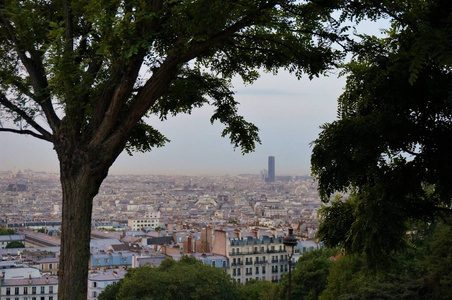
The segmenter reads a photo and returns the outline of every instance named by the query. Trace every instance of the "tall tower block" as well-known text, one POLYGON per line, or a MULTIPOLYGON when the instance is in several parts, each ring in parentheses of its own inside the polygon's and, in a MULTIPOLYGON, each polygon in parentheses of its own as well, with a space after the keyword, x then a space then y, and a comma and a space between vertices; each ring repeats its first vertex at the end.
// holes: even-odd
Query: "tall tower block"
POLYGON ((275 157, 273 156, 269 156, 268 159, 268 182, 274 182, 275 180, 275 157))

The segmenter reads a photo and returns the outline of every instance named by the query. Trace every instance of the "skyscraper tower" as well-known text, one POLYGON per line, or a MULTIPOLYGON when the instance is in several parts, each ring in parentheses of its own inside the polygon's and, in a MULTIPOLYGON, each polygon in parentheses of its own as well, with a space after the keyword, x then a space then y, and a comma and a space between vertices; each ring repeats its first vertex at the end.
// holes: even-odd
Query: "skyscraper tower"
POLYGON ((268 159, 268 182, 275 182, 275 157, 273 156, 269 156, 268 159))

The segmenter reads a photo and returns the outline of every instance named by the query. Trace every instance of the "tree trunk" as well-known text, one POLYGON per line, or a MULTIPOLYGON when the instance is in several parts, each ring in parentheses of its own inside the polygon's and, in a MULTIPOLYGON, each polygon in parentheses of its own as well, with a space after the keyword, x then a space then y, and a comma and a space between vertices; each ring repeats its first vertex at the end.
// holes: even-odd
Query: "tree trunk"
POLYGON ((71 155, 59 155, 60 163, 60 178, 62 186, 63 195, 62 216, 62 229, 59 271, 59 279, 58 298, 63 300, 68 299, 81 299, 85 300, 87 297, 87 284, 88 268, 90 256, 90 240, 92 208, 93 199, 98 192, 100 186, 108 171, 109 166, 102 168, 102 171, 93 167, 93 163, 83 159, 90 156, 83 152, 73 151, 71 155))

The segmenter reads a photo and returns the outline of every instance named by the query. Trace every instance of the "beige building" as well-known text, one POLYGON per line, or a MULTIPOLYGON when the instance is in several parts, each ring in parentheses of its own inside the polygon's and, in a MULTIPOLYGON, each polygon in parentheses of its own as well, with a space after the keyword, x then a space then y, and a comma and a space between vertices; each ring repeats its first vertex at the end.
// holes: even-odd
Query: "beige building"
POLYGON ((229 275, 240 283, 245 283, 252 279, 259 280, 270 280, 273 282, 279 282, 282 274, 288 272, 288 255, 283 244, 283 237, 278 237, 271 234, 260 236, 256 235, 243 237, 239 232, 230 233, 220 230, 216 230, 214 240, 213 253, 228 257, 230 265, 228 272, 229 275))
POLYGON ((159 226, 160 217, 160 213, 159 211, 157 212, 150 212, 146 213, 144 217, 139 217, 129 218, 128 221, 128 226, 134 231, 140 230, 143 228, 155 228, 159 226))

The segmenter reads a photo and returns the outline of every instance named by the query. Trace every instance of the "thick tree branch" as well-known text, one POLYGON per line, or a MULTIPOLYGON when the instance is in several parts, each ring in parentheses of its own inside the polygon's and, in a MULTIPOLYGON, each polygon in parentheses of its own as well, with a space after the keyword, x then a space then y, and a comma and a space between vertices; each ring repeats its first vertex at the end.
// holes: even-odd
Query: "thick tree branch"
POLYGON ((23 110, 17 106, 7 99, 5 95, 2 93, 0 93, 0 103, 11 111, 16 113, 21 117, 30 125, 34 128, 40 133, 42 134, 42 138, 46 140, 50 141, 54 140, 52 134, 47 131, 38 124, 23 110))
POLYGON ((36 138, 44 140, 50 142, 52 142, 52 140, 47 139, 47 138, 32 131, 28 130, 21 130, 9 128, 0 128, 0 132, 9 132, 19 134, 30 135, 36 138))
MULTIPOLYGON (((194 38, 189 44, 189 48, 183 52, 180 50, 167 57, 163 63, 154 73, 135 97, 136 101, 128 111, 126 116, 120 127, 116 127, 105 142, 105 147, 111 151, 115 151, 118 156, 125 143, 127 138, 131 131, 135 125, 156 101, 168 89, 169 85, 174 78, 180 65, 200 56, 212 47, 216 46, 239 30, 252 25, 255 17, 261 15, 263 10, 270 9, 277 5, 277 1, 270 1, 267 3, 263 3, 262 7, 258 8, 215 35, 202 42, 196 42, 194 38)), ((179 45, 186 42, 187 37, 175 42, 174 49, 178 49, 179 45)), ((97 132, 96 137, 101 136, 97 132)), ((90 146, 94 146, 93 142, 90 146)), ((110 126, 109 129, 114 129, 110 126)), ((104 130, 103 134, 107 133, 104 130)))
POLYGON ((37 54, 36 49, 30 49, 29 52, 32 58, 28 58, 26 55, 26 49, 20 42, 15 35, 13 26, 0 9, 0 17, 9 34, 10 38, 13 43, 19 58, 27 70, 34 91, 35 97, 31 99, 41 106, 50 126, 54 132, 57 131, 60 121, 54 110, 49 92, 47 91, 48 83, 45 74, 44 68, 42 64, 42 56, 37 54))
POLYGON ((63 5, 65 17, 65 35, 66 39, 65 44, 65 49, 68 53, 72 53, 73 49, 73 18, 72 11, 70 5, 70 0, 63 0, 63 5))
POLYGON ((102 95, 95 113, 92 125, 96 126, 94 134, 89 145, 93 146, 100 143, 105 140, 115 127, 121 112, 121 108, 126 102, 129 99, 144 58, 144 53, 134 58, 133 62, 130 62, 125 71, 118 76, 113 75, 112 80, 107 84, 106 89, 102 95), (115 88, 108 90, 109 86, 115 86, 115 88))

